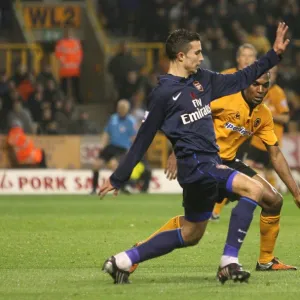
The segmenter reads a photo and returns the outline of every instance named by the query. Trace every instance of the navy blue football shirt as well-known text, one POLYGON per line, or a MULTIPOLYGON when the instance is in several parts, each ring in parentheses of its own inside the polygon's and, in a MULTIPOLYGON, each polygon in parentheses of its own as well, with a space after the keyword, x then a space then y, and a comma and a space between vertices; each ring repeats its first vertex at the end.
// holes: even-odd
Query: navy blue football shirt
POLYGON ((274 66, 280 61, 280 58, 273 49, 257 61, 246 68, 231 74, 222 74, 203 69, 199 69, 196 73, 186 78, 175 76, 168 74, 159 77, 159 81, 157 86, 150 94, 148 99, 149 107, 146 113, 144 121, 138 133, 134 142, 126 156, 115 171, 110 177, 111 183, 115 188, 119 188, 130 176, 133 169, 143 156, 151 143, 157 131, 161 129, 171 142, 177 158, 192 156, 195 153, 217 154, 219 148, 216 143, 212 117, 210 107, 210 102, 223 96, 236 93, 246 88, 250 85, 265 72, 274 66))

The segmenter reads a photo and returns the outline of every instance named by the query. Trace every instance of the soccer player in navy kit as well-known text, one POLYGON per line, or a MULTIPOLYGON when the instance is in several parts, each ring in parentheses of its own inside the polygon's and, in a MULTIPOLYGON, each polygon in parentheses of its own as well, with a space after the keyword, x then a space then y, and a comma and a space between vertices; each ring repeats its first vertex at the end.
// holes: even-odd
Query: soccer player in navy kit
POLYGON ((250 273, 242 269, 238 259, 238 254, 252 220, 254 211, 262 196, 262 185, 249 177, 223 165, 218 153, 210 107, 210 102, 223 96, 236 93, 248 86, 269 69, 280 61, 280 54, 284 52, 289 42, 285 37, 288 27, 283 23, 279 23, 275 42, 272 50, 252 65, 233 74, 224 75, 199 68, 203 58, 199 34, 182 29, 176 30, 170 34, 166 42, 166 52, 170 60, 170 66, 168 74, 160 77, 158 85, 149 95, 149 108, 144 121, 131 148, 122 162, 111 176, 100 189, 100 194, 103 198, 107 192, 114 190, 115 196, 124 182, 130 177, 132 170, 145 153, 159 128, 166 135, 171 142, 178 161, 178 181, 183 189, 183 200, 184 214, 186 222, 182 228, 166 231, 159 234, 142 244, 112 256, 104 262, 103 270, 112 276, 114 283, 129 283, 129 269, 134 264, 167 254, 175 249, 195 245, 199 242, 203 235, 215 203, 219 198, 219 191, 225 189, 240 195, 240 200, 232 211, 227 238, 217 275, 219 281, 223 283, 227 280, 231 280, 243 282, 248 280, 250 273))

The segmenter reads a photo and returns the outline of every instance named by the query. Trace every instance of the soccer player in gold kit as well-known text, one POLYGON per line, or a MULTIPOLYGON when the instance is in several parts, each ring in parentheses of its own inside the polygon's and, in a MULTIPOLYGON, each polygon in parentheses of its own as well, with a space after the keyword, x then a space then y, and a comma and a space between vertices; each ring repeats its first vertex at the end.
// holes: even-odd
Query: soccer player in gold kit
MULTIPOLYGON (((269 108, 272 113, 274 124, 274 131, 278 140, 278 144, 281 145, 283 136, 284 129, 284 125, 288 123, 289 119, 289 109, 285 93, 281 87, 276 84, 277 71, 278 67, 274 67, 270 70, 271 78, 271 86, 264 100, 264 104, 269 108)), ((274 175, 274 171, 271 165, 269 155, 267 150, 265 146, 261 140, 258 137, 254 136, 252 137, 250 146, 247 152, 247 158, 245 162, 251 167, 253 168, 261 175, 265 178, 276 188, 276 179, 274 175)))

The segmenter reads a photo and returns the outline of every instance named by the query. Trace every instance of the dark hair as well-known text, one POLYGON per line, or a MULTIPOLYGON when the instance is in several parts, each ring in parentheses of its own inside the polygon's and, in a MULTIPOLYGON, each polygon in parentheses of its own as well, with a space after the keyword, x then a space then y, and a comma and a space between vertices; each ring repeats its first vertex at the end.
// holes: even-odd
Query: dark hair
POLYGON ((195 41, 200 41, 200 36, 198 33, 189 31, 185 29, 178 29, 174 31, 173 31, 168 37, 166 41, 166 52, 167 56, 171 61, 176 59, 177 53, 182 52, 187 53, 190 47, 189 43, 195 41))

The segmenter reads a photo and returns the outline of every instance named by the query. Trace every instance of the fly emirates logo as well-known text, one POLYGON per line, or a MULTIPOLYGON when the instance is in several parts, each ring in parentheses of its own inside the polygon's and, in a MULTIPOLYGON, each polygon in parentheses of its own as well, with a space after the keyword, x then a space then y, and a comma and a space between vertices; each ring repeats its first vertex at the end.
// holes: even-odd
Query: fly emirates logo
POLYGON ((196 121, 201 119, 207 115, 211 114, 211 110, 209 106, 210 105, 204 105, 206 106, 202 107, 202 102, 200 98, 198 99, 193 99, 192 102, 194 106, 196 109, 197 110, 192 113, 188 114, 182 114, 181 117, 182 121, 184 125, 195 122, 196 121))

